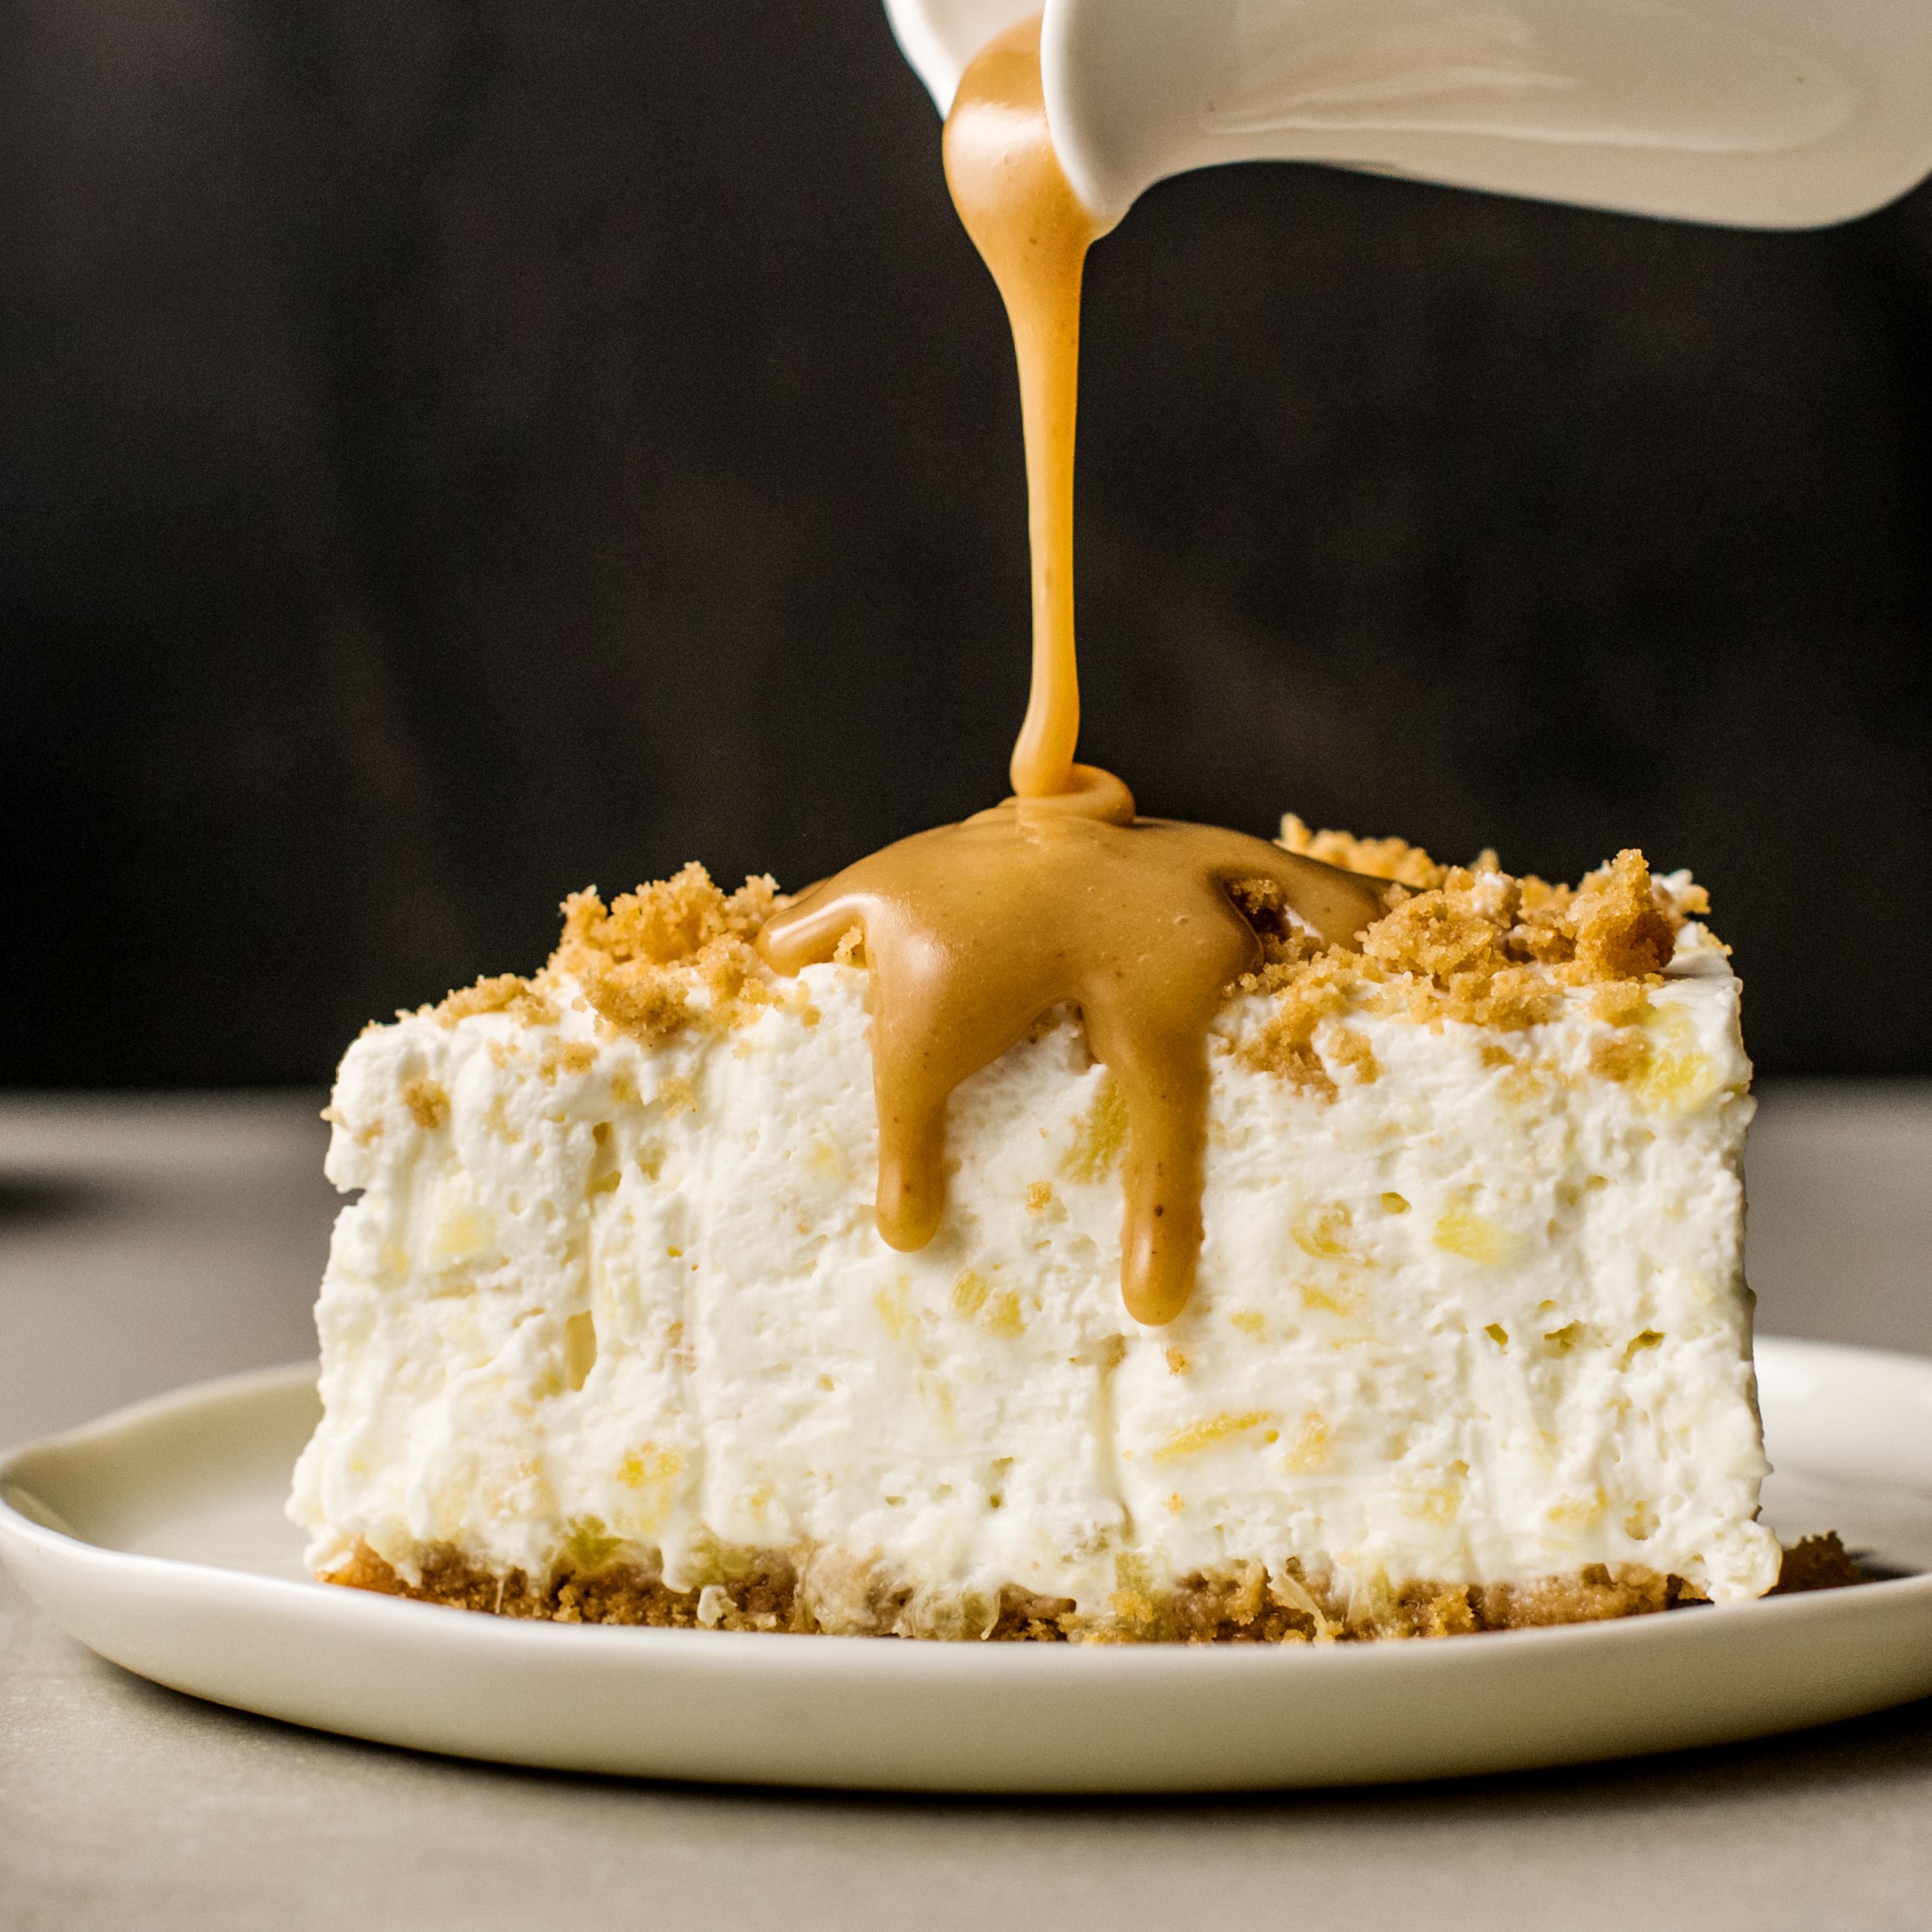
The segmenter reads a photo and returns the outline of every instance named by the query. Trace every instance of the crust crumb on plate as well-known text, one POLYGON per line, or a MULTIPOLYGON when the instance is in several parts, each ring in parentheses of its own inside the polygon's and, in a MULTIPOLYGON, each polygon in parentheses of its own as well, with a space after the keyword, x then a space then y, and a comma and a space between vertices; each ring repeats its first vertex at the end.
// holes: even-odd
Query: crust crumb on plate
POLYGON ((1855 1586, 1869 1580, 1845 1548, 1837 1532, 1804 1537, 1784 1550, 1778 1581, 1768 1594, 1786 1594, 1855 1586))

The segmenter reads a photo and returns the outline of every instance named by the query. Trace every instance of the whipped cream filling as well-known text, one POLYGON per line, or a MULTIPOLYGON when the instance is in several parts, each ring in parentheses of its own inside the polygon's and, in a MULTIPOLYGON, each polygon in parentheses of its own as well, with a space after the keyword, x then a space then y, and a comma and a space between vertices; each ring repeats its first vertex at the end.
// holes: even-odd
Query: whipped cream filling
POLYGON ((1246 1064, 1238 1052, 1272 1010, 1258 995, 1230 1000, 1214 1024, 1203 1244, 1195 1297, 1169 1326, 1138 1326, 1120 1302, 1120 1096, 1072 1018, 962 1085, 949 1113, 949 1205, 938 1237, 916 1253, 887 1248, 873 1221, 877 1142, 862 970, 811 967, 744 1023, 643 1045, 614 1033, 559 985, 554 1023, 417 1015, 364 1034, 341 1064, 328 1173, 347 1192, 319 1305, 325 1418, 298 1466, 292 1510, 323 1574, 364 1542, 410 1578, 432 1546, 529 1574, 632 1556, 684 1589, 720 1581, 753 1551, 794 1556, 824 1622, 864 1628, 869 1592, 910 1589, 917 1603, 992 1605, 1004 1586, 1074 1600, 1098 1618, 1190 1574, 1292 1560, 1351 1598, 1408 1582, 1526 1582, 1600 1564, 1680 1574, 1720 1601, 1760 1594, 1777 1576, 1778 1545, 1755 1515, 1763 1474, 1742 1263, 1743 1133, 1752 1111, 1734 979, 1720 948, 1691 925, 1641 1024, 1648 1049, 1622 1078, 1598 1070, 1610 1031, 1580 990, 1548 1023, 1515 1031, 1344 1010, 1317 1031, 1332 1096, 1246 1064))

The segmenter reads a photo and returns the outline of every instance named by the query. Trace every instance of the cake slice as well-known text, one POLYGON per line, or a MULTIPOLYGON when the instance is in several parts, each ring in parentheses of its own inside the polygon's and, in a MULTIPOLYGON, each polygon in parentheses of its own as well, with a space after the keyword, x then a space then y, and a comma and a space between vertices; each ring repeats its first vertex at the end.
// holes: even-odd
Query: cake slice
POLYGON ((1067 1010, 957 1089, 947 1118, 948 1202, 937 1236, 912 1253, 886 1246, 874 1218, 878 1145, 862 956, 776 975, 752 944, 778 901, 769 880, 726 896, 697 868, 613 903, 574 896, 558 952, 534 980, 494 979, 363 1035, 344 1058, 332 1100, 329 1177, 346 1192, 319 1306, 324 1419, 298 1465, 292 1508, 323 1579, 518 1616, 940 1637, 1300 1639, 1453 1633, 1750 1598, 1775 1582, 1780 1552, 1756 1513, 1762 1459, 1742 1262, 1743 1133, 1752 1110, 1734 977, 1687 874, 1654 880, 1632 851, 1572 890, 1305 827, 1288 820, 1284 846, 1395 884, 1358 951, 1320 945, 1257 906, 1268 963, 1232 988, 1212 1027, 1202 1243, 1192 1299, 1166 1326, 1137 1324, 1121 1300, 1121 1096, 1067 1010))

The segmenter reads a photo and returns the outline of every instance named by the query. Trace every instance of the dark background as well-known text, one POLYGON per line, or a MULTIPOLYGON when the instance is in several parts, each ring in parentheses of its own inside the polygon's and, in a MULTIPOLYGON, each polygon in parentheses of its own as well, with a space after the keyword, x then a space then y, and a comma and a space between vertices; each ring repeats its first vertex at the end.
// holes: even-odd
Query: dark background
MULTIPOLYGON (((0 1083, 110 1084, 320 1080, 365 1017, 544 955, 566 890, 625 887, 699 856, 724 878, 768 868, 789 884, 997 796, 1024 693, 1025 556, 1017 403, 998 300, 946 204, 934 113, 870 0, 14 0, 0 12, 0 847, 8 988, 0 1007, 0 1083)), ((1270 830, 1280 811, 1570 877, 1628 842, 1706 880, 1749 986, 1748 1036, 1772 1072, 1932 1071, 1922 881, 1931 876, 1932 192, 1843 230, 1792 236, 1706 231, 1282 166, 1182 178, 1154 190, 1091 262, 1082 425, 1080 588, 1090 757, 1124 772, 1147 809, 1270 830)))

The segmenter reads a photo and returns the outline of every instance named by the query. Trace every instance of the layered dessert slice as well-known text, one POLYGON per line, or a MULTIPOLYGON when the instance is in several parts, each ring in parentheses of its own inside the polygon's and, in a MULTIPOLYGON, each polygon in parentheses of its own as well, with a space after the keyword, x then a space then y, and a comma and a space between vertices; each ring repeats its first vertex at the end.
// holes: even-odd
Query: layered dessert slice
POLYGON ((320 1304, 325 1418, 299 1464, 292 1508, 323 1579, 513 1616, 736 1628, 980 1638, 1300 1640, 1454 1633, 1750 1598, 1775 1582, 1780 1552, 1756 1513, 1764 1463, 1754 1400, 1738 1168, 1750 1101, 1734 977, 1688 875, 1654 879, 1630 851, 1573 890, 1287 822, 1282 847, 1390 884, 1354 944, 1328 944, 1263 890, 1234 890, 1260 964, 1229 987, 1210 1025, 1198 1261, 1184 1306, 1166 1322, 1136 1321, 1123 1298, 1123 1173, 1131 1133, 1120 1081, 1094 1057, 1081 1012, 1063 1006, 953 1090, 944 1117, 945 1204, 929 1239, 903 1250, 880 1238, 874 981, 856 926, 826 962, 777 972, 754 944, 782 902, 765 880, 727 896, 697 868, 612 902, 574 897, 556 954, 534 979, 497 978, 364 1034, 345 1058, 332 1100, 329 1176, 346 1192, 320 1304))

